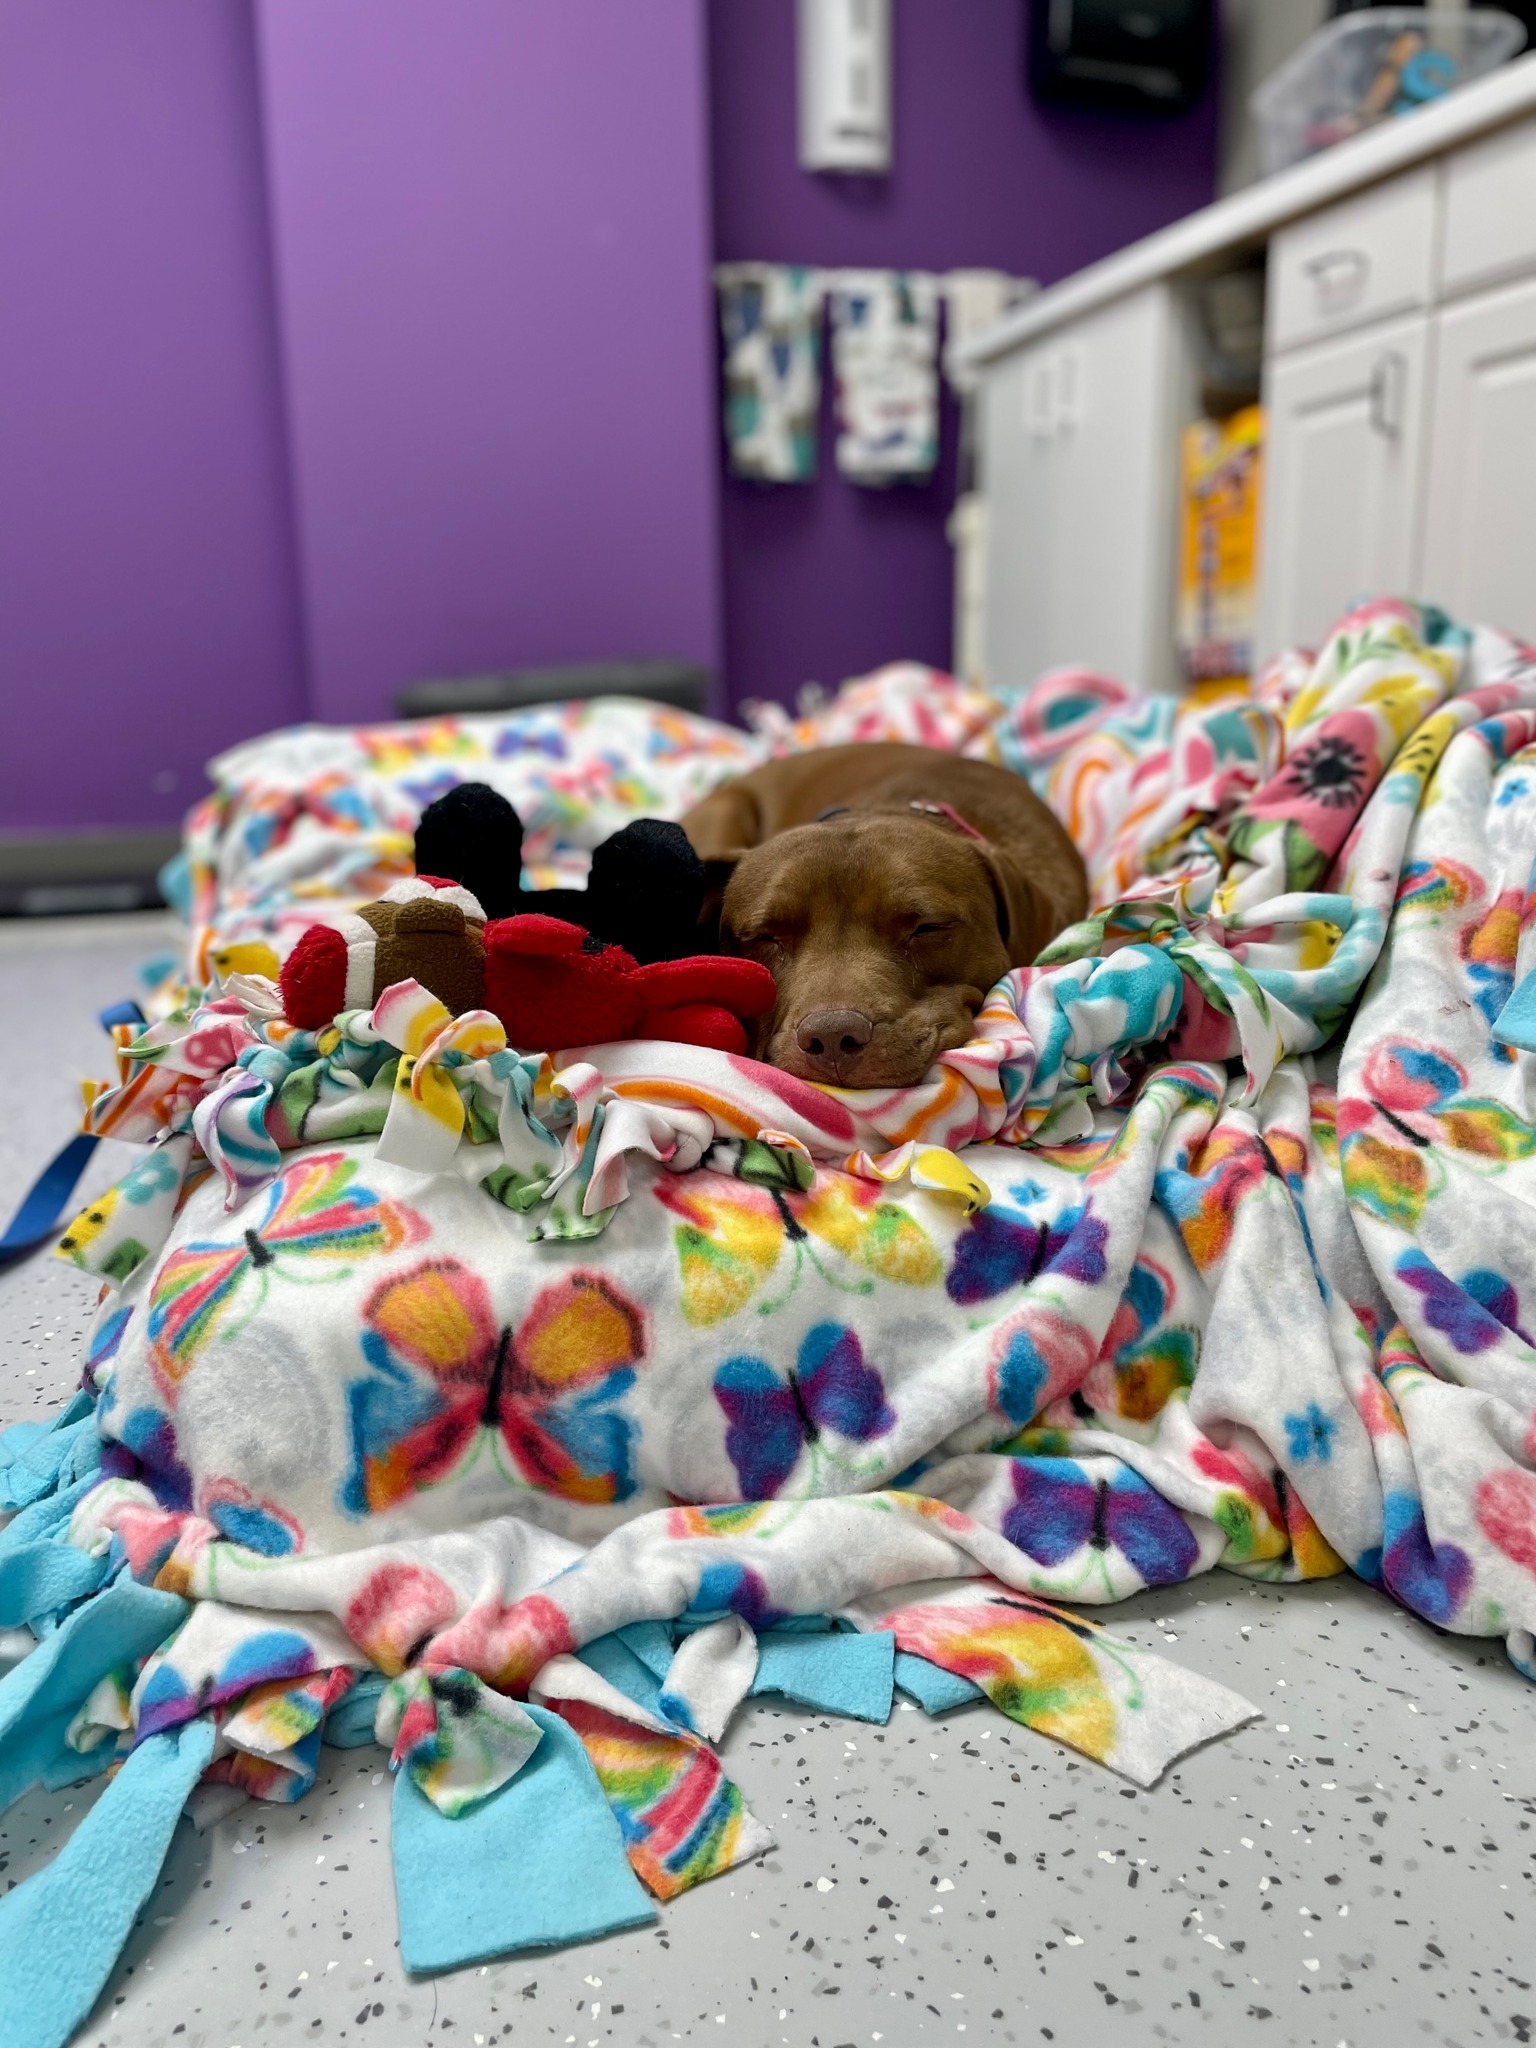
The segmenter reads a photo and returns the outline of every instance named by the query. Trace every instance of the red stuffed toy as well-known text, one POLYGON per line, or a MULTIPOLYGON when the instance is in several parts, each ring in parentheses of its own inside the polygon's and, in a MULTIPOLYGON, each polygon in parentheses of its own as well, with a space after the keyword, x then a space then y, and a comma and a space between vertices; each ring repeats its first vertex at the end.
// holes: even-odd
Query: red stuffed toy
POLYGON ((579 926, 543 914, 523 914, 487 924, 484 941, 486 1004, 505 1026, 510 1043, 521 1049, 544 1049, 638 1038, 665 1039, 744 1054, 749 1040, 742 1020, 770 1010, 777 993, 771 973, 757 962, 719 956, 698 956, 640 966, 618 945, 596 945, 579 926))
POLYGON ((394 885, 381 900, 347 919, 341 929, 319 925, 304 934, 282 969, 280 984, 287 1021, 302 1029, 320 1029, 346 1008, 370 1008, 386 987, 408 978, 418 980, 456 1014, 482 1006, 496 1014, 517 1050, 542 1051, 639 1037, 660 1038, 745 1054, 749 1041, 744 1021, 768 1012, 777 996, 773 976, 760 963, 720 956, 699 956, 639 966, 626 950, 594 940, 579 926, 538 913, 486 921, 475 898, 459 884, 420 876, 394 885))

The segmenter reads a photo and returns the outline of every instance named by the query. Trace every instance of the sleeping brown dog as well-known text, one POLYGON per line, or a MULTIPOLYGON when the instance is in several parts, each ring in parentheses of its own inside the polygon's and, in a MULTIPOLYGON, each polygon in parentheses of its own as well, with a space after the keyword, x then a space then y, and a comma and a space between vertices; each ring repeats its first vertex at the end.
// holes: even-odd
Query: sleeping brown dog
POLYGON ((986 992, 1009 967, 1029 963, 1048 941, 1087 910, 1084 864, 1061 825, 1021 778, 992 765, 913 745, 870 743, 825 748, 775 760, 718 788, 685 815, 682 827, 709 870, 726 881, 719 919, 722 950, 740 952, 769 965, 778 983, 778 1005, 758 1028, 755 1056, 802 1078, 851 1088, 910 1085, 920 1080, 939 1051, 967 1042, 986 992))

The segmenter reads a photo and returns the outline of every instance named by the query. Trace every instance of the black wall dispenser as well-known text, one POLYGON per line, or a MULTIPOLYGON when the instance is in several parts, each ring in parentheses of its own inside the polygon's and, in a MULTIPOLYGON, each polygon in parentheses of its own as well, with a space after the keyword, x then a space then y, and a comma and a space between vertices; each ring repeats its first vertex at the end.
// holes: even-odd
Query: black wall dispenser
POLYGON ((1211 0, 1026 0, 1027 75, 1031 92, 1038 101, 1110 106, 1148 114, 1184 112, 1197 100, 1208 81, 1214 32, 1211 0))

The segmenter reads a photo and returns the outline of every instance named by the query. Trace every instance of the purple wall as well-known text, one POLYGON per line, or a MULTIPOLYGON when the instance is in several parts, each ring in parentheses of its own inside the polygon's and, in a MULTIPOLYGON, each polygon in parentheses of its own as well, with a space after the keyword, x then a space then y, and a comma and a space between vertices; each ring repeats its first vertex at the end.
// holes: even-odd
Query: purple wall
POLYGON ((856 492, 827 470, 811 490, 720 487, 711 255, 927 266, 991 263, 1051 280, 1201 202, 1211 190, 1214 113, 1163 126, 1037 113, 1019 79, 1020 0, 896 0, 897 170, 883 182, 808 177, 794 163, 793 0, 238 0, 0 0, 0 832, 171 824, 201 787, 202 760, 236 738, 301 717, 378 717, 405 680, 484 665, 672 653, 729 664, 732 694, 787 694, 809 676, 830 682, 895 654, 948 657, 953 416, 941 478, 920 492, 856 492))
POLYGON ((243 0, 0 0, 0 832, 173 824, 202 785, 203 759, 256 727, 292 720, 303 704, 294 561, 281 436, 249 17, 243 0))
MULTIPOLYGON (((894 0, 894 170, 887 179, 844 179, 801 172, 796 163, 793 0, 712 0, 709 26, 716 258, 931 268, 992 266, 1049 283, 1209 201, 1214 191, 1217 127, 1214 91, 1194 113, 1171 122, 1038 109, 1022 80, 1022 0, 894 0)), ((847 486, 833 468, 830 380, 825 378, 821 476, 812 487, 762 487, 727 478, 722 487, 726 662, 730 696, 788 699, 807 678, 831 684, 890 658, 912 657, 947 665, 951 644, 951 559, 943 525, 954 495, 956 414, 946 405, 940 472, 927 487, 877 492, 847 486)))
POLYGON ((415 0, 257 0, 278 275, 304 573, 313 709, 326 720, 379 716, 405 681, 488 666, 667 653, 719 664, 718 539, 703 0, 457 0, 446 10, 415 0))

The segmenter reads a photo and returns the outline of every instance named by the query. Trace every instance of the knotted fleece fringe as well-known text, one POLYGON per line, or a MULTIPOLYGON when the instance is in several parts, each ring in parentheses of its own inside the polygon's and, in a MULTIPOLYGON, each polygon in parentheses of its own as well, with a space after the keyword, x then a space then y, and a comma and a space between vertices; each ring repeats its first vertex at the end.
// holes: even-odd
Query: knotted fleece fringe
MULTIPOLYGON (((672 1587, 677 1616, 641 1615, 536 1657, 524 1705, 465 1664, 450 1661, 452 1627, 390 1679, 323 1613, 249 1614, 137 1582, 120 1541, 77 1549, 68 1530, 94 1530, 89 1496, 114 1490, 89 1466, 90 1399, 82 1396, 52 1425, 0 1438, 0 1469, 30 1502, 0 1534, 0 1583, 40 1642, 0 1683, 0 1806, 40 1781, 109 1769, 113 1780, 57 1858, 0 1901, 0 2005, 21 2048, 61 2048, 98 1998, 168 1851, 179 1813, 214 1794, 295 1799, 315 1780, 320 1740, 386 1742, 396 1772, 392 1850, 405 1966, 423 1971, 640 1924, 682 1890, 759 1855, 773 1840, 709 1746, 747 1695, 771 1692, 880 1723, 890 1714, 897 1645, 904 1670, 975 1681, 1003 1711, 1148 1784, 1176 1753, 1253 1716, 1248 1703, 987 1578, 955 1586, 916 1607, 854 1601, 839 1622, 775 1612, 760 1582, 723 1558, 742 1529, 743 1509, 646 1518, 638 1540, 672 1559, 650 1582, 672 1587), (708 1607, 734 1584, 755 1616, 708 1607)), ((955 1545, 966 1519, 918 1497, 803 1504, 773 1548, 819 1543, 849 1511, 901 1504, 903 1578, 915 1578, 914 1538, 928 1565, 977 1563, 955 1545)), ((596 1628, 622 1611, 637 1525, 627 1526, 597 1571, 565 1570, 596 1628)), ((491 1628, 462 1617, 483 1645, 533 1642, 549 1601, 531 1590, 491 1628)))

